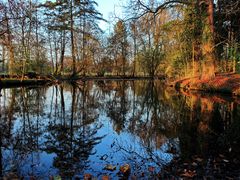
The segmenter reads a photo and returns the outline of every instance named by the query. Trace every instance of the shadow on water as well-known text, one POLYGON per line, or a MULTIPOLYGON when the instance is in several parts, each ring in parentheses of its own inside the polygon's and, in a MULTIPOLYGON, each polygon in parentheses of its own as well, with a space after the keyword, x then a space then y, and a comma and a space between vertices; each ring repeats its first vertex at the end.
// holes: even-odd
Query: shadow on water
POLYGON ((113 178, 127 175, 118 171, 121 165, 129 164, 131 168, 130 176, 138 178, 151 178, 158 177, 162 178, 185 177, 235 178, 240 176, 239 168, 240 138, 240 110, 239 99, 228 97, 195 93, 181 93, 165 88, 159 81, 121 81, 101 80, 80 82, 73 85, 64 84, 56 86, 31 89, 26 87, 1 90, 0 105, 0 177, 30 177, 47 178, 51 176, 60 176, 64 178, 78 177, 83 178, 84 174, 90 174, 95 177, 107 175, 113 178), (105 165, 111 165, 111 172, 105 165))

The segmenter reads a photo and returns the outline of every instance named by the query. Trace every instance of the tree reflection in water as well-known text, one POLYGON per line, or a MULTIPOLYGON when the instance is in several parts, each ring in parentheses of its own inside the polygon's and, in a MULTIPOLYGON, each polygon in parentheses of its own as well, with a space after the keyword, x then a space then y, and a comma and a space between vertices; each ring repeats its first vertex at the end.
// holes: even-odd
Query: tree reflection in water
MULTIPOLYGON (((167 89, 158 81, 109 81, 94 81, 78 82, 72 85, 63 84, 58 86, 39 88, 24 88, 2 89, 0 100, 0 176, 7 176, 10 172, 22 176, 35 176, 45 178, 51 175, 60 175, 64 178, 72 177, 77 174, 82 177, 85 172, 90 173, 96 176, 102 173, 110 174, 114 179, 117 175, 117 170, 110 173, 103 169, 107 163, 118 165, 129 163, 132 169, 132 174, 140 175, 143 171, 147 176, 152 174, 148 170, 150 166, 155 168, 153 172, 165 171, 165 166, 181 167, 180 162, 192 164, 195 158, 202 159, 199 178, 207 174, 216 178, 213 163, 219 160, 226 161, 227 172, 233 172, 234 176, 239 175, 240 129, 240 110, 239 99, 235 98, 186 92, 179 93, 171 89, 167 89), (176 162, 176 158, 182 160, 176 162), (208 174, 210 168, 212 173, 208 174)), ((178 170, 171 167, 174 177, 182 174, 177 174, 178 170)), ((225 177, 220 172, 220 178, 225 177)))
POLYGON ((59 169, 61 177, 71 177, 75 175, 73 174, 79 173, 88 168, 90 161, 88 160, 89 156, 97 153, 93 151, 93 147, 97 144, 101 142, 102 137, 96 137, 97 131, 102 127, 97 122, 92 125, 88 122, 94 122, 96 115, 94 111, 91 112, 93 114, 87 114, 86 111, 87 111, 84 107, 88 101, 91 97, 86 93, 85 84, 81 89, 74 84, 71 88, 71 92, 72 98, 70 114, 69 119, 65 119, 65 105, 63 93, 63 86, 60 87, 61 99, 61 107, 63 116, 58 116, 58 121, 54 123, 50 122, 47 127, 47 135, 45 136, 46 140, 43 150, 47 152, 57 154, 53 162, 53 166, 59 169), (78 99, 81 94, 82 96, 81 106, 79 108, 78 99), (79 112, 77 112, 77 108, 79 112))

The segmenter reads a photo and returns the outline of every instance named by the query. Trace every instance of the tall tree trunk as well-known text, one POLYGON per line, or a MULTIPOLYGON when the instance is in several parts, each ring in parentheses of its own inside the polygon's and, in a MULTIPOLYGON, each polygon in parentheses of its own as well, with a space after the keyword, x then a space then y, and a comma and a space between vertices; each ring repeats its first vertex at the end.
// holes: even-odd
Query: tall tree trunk
POLYGON ((85 13, 83 13, 82 24, 83 22, 82 30, 83 34, 82 32, 82 56, 83 70, 83 74, 85 77, 87 66, 86 68, 87 63, 87 61, 86 63, 87 59, 85 55, 86 55, 85 48, 86 50, 86 36, 85 32, 86 24, 86 20, 85 13))
POLYGON ((63 71, 63 68, 64 64, 63 66, 64 61, 65 49, 65 38, 66 34, 65 30, 62 32, 63 34, 61 38, 61 53, 60 62, 61 60, 60 73, 64 72, 63 71))
POLYGON ((199 24, 201 20, 202 21, 201 11, 199 3, 200 3, 199 0, 197 0, 197 2, 192 4, 195 10, 196 10, 194 26, 195 32, 196 32, 192 43, 192 59, 193 73, 193 77, 200 76, 200 71, 201 67, 200 60, 201 62, 202 53, 201 44, 202 28, 203 27, 199 24))
POLYGON ((50 31, 48 34, 48 41, 50 48, 50 55, 52 67, 52 73, 54 73, 54 65, 53 56, 53 52, 51 42, 52 44, 51 40, 50 31))
POLYGON ((35 29, 36 43, 37 44, 36 51, 37 49, 36 53, 36 57, 35 57, 37 65, 37 71, 38 73, 42 73, 43 70, 41 65, 40 62, 40 54, 39 50, 40 52, 39 46, 40 48, 39 41, 39 35, 38 31, 39 27, 38 18, 38 12, 36 9, 36 25, 35 29))
POLYGON ((206 0, 207 6, 208 4, 207 13, 206 26, 205 30, 204 35, 207 39, 205 43, 204 45, 203 43, 203 53, 205 56, 205 58, 202 67, 202 72, 201 79, 205 79, 207 80, 215 77, 215 64, 214 45, 214 18, 213 20, 214 14, 214 7, 213 0, 206 0))
POLYGON ((14 57, 14 48, 12 44, 12 40, 11 37, 12 39, 11 35, 12 37, 10 30, 9 21, 7 15, 5 15, 7 20, 7 45, 8 53, 9 57, 8 70, 9 75, 12 75, 13 73, 14 57))
POLYGON ((5 47, 6 46, 2 45, 2 70, 5 71, 5 47))
POLYGON ((14 48, 11 42, 9 42, 8 46, 9 60, 8 69, 9 75, 13 75, 14 71, 13 69, 14 63, 14 48))
POLYGON ((125 62, 126 64, 125 50, 124 43, 121 43, 121 54, 122 58, 121 56, 122 62, 122 75, 125 76, 125 62))
POLYGON ((74 26, 73 11, 73 0, 71 0, 70 3, 70 16, 71 20, 70 18, 71 33, 71 41, 72 57, 72 76, 75 76, 76 74, 76 62, 75 53, 74 38, 74 28, 73 30, 74 26))
POLYGON ((58 72, 58 44, 57 40, 56 33, 54 33, 54 45, 55 59, 55 70, 54 74, 57 74, 58 72))

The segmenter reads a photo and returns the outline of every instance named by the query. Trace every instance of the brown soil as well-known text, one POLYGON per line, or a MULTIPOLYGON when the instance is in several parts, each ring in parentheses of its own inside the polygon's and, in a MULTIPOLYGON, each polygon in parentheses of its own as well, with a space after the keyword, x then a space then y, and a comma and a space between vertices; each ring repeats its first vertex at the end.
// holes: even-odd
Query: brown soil
POLYGON ((240 74, 219 74, 214 77, 215 78, 207 79, 201 79, 198 77, 191 78, 187 78, 182 80, 180 80, 174 83, 176 88, 181 88, 185 90, 195 90, 211 92, 218 92, 231 94, 235 95, 240 96, 240 74))

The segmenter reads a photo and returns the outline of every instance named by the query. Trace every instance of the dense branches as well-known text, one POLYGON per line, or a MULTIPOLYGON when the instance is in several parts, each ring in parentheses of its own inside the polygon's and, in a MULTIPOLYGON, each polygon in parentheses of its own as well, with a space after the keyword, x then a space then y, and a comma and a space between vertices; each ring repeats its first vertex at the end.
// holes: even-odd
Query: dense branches
POLYGON ((219 0, 215 1, 211 0, 129 0, 125 10, 125 17, 117 17, 109 32, 104 34, 98 25, 103 18, 96 8, 97 2, 90 0, 65 0, 40 2, 36 0, 10 0, 0 2, 0 37, 1 49, 0 67, 3 72, 11 74, 20 74, 23 79, 26 72, 35 71, 42 73, 51 73, 55 75, 114 75, 153 76, 181 77, 197 76, 203 79, 213 78, 217 72, 236 72, 240 58, 240 50, 239 46, 240 36, 239 8, 240 0, 234 0, 227 1, 219 0))

